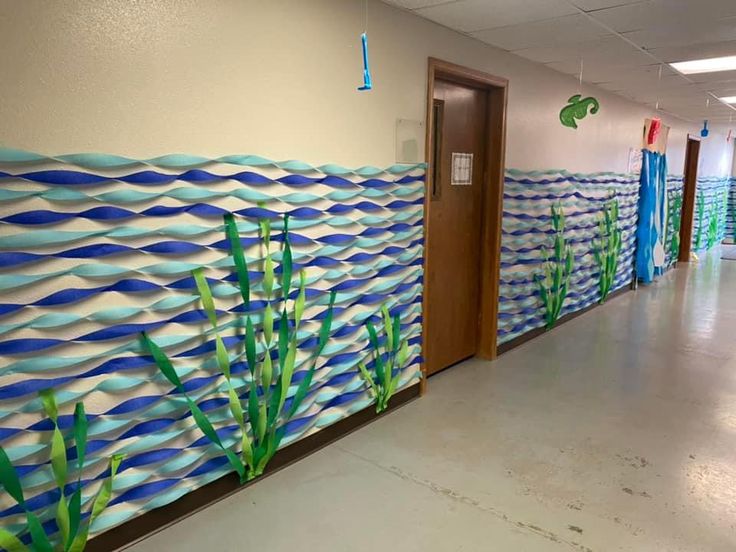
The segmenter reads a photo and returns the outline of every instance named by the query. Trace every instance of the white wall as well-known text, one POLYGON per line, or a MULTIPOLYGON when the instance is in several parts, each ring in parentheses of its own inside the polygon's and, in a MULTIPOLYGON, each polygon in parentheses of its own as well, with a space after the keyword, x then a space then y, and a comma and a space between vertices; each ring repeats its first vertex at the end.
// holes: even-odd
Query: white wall
MULTIPOLYGON (((653 111, 587 85, 582 92, 599 97, 601 112, 584 120, 577 132, 561 126, 556 116, 568 97, 577 92, 577 81, 376 1, 369 1, 368 24, 375 89, 371 92, 356 92, 362 76, 358 34, 363 30, 363 0, 147 0, 135 3, 125 0, 28 0, 0 2, 0 122, 0 145, 48 153, 97 151, 145 157, 177 151, 207 155, 251 153, 278 159, 296 158, 313 163, 335 162, 346 165, 388 165, 394 162, 395 119, 424 119, 427 56, 434 56, 510 78, 507 166, 524 169, 562 168, 575 171, 626 171, 628 149, 639 145, 643 119, 653 111)), ((723 129, 714 128, 704 147, 702 174, 715 175, 729 171, 723 129)), ((663 117, 673 128, 670 141, 670 173, 682 173, 685 134, 699 131, 698 125, 663 117)))

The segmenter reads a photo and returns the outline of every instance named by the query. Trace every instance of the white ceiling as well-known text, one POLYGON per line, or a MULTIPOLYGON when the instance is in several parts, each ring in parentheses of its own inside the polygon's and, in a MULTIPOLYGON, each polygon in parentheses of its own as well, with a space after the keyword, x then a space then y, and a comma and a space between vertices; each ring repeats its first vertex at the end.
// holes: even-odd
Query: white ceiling
POLYGON ((584 81, 653 107, 659 102, 659 109, 691 121, 729 122, 730 115, 736 120, 736 109, 718 101, 716 97, 736 95, 736 71, 684 76, 671 69, 667 63, 710 57, 736 55, 736 0, 383 0, 494 46, 578 78, 582 61, 584 81))

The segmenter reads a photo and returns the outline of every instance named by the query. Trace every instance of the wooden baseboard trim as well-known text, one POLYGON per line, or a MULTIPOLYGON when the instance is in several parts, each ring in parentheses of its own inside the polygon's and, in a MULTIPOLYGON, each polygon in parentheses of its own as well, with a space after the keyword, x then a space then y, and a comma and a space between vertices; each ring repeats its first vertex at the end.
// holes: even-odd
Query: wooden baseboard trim
POLYGON ((322 430, 296 442, 279 451, 270 462, 265 474, 260 478, 240 486, 236 473, 230 473, 185 495, 168 505, 145 513, 92 538, 85 550, 89 552, 108 552, 124 549, 194 514, 199 511, 244 489, 281 469, 347 435, 363 426, 419 397, 420 385, 417 383, 397 393, 392 399, 388 409, 380 414, 376 414, 374 404, 322 430))
MULTIPOLYGON (((561 325, 582 315, 601 305, 595 302, 594 304, 564 316, 560 318, 555 326, 552 330, 548 330, 544 327, 533 329, 509 341, 499 345, 497 348, 497 354, 500 355, 509 351, 525 343, 550 331, 553 331, 561 325)), ((607 300, 608 301, 622 295, 631 290, 631 286, 629 284, 609 294, 607 300)))

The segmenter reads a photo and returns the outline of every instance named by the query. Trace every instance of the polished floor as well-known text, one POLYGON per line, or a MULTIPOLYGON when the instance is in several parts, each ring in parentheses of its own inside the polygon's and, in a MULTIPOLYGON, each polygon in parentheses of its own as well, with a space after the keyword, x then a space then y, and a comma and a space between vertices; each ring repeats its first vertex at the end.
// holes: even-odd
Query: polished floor
POLYGON ((621 296, 490 363, 472 360, 431 378, 427 395, 300 462, 132 547, 133 552, 187 551, 411 552, 661 551, 736 551, 736 261, 720 261, 715 253, 696 264, 671 271, 656 284, 621 296))

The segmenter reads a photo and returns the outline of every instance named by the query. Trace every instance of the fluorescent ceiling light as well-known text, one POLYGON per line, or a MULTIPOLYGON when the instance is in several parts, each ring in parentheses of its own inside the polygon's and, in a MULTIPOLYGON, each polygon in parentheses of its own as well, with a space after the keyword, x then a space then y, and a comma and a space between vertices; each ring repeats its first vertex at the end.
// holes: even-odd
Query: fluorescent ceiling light
POLYGON ((729 96, 727 97, 720 97, 719 100, 726 103, 732 104, 736 104, 736 96, 729 96))
POLYGON ((727 56, 723 57, 695 60, 671 63, 671 67, 684 74, 692 74, 714 72, 736 70, 736 56, 727 56))

